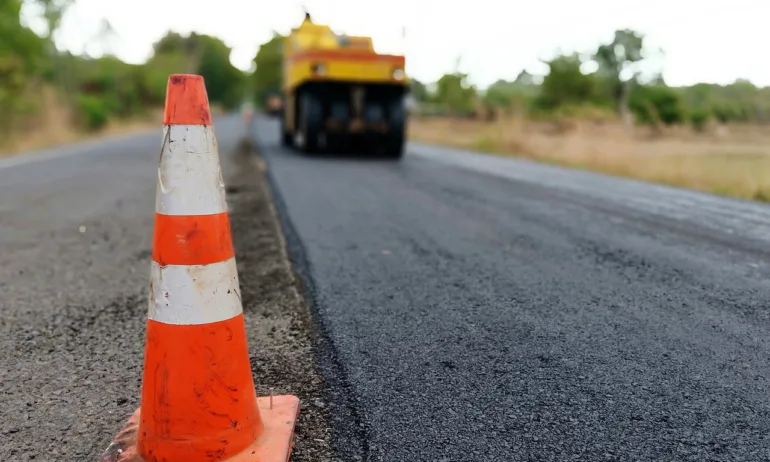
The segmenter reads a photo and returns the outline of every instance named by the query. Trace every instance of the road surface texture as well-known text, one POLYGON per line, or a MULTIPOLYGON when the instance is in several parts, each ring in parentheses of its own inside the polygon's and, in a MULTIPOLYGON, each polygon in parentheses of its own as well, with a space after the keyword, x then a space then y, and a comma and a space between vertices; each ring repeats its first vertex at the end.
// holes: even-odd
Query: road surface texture
MULTIPOLYGON (((25 461, 95 461, 139 404, 157 167, 162 137, 159 131, 59 149, 0 162, 0 341, 0 461, 6 462, 25 461)), ((333 459, 321 381, 313 364, 310 318, 295 285, 266 185, 253 161, 255 157, 238 144, 244 133, 237 117, 217 119, 215 126, 226 183, 257 392, 296 393, 302 401, 293 461, 324 461, 333 459)))
POLYGON ((302 156, 279 148, 276 121, 260 120, 256 133, 274 189, 292 257, 325 340, 319 361, 328 384, 336 442, 344 461, 770 461, 770 310, 770 251, 770 207, 520 161, 412 144, 402 162, 302 156))

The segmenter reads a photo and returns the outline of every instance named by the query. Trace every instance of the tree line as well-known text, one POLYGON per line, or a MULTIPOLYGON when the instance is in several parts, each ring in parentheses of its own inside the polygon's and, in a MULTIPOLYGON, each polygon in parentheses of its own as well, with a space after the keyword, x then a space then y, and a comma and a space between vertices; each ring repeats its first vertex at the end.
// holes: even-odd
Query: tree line
MULTIPOLYGON (((83 130, 97 130, 103 128, 110 120, 137 117, 164 104, 168 75, 174 73, 196 73, 204 76, 211 103, 229 109, 236 108, 243 100, 248 81, 247 74, 236 68, 230 62, 231 49, 219 38, 195 33, 185 36, 170 31, 154 45, 152 56, 143 64, 129 64, 108 53, 98 58, 74 54, 57 49, 52 38, 62 17, 75 0, 2 0, 0 4, 0 104, 4 108, 0 113, 0 131, 5 139, 16 132, 33 129, 40 121, 43 112, 50 109, 42 96, 47 89, 53 91, 59 104, 65 107, 72 123, 83 130), (36 4, 47 26, 46 34, 37 34, 20 21, 24 2, 36 4)), ((104 22, 100 34, 92 40, 97 45, 106 43, 112 30, 108 22, 104 22)))
MULTIPOLYGON (((646 49, 643 35, 636 30, 617 30, 612 38, 589 53, 562 54, 543 62, 549 67, 545 75, 539 76, 523 71, 513 80, 499 80, 483 90, 469 83, 469 74, 457 71, 447 73, 434 82, 411 81, 411 96, 417 102, 420 113, 442 115, 496 117, 502 114, 519 114, 534 118, 620 118, 630 123, 663 125, 688 124, 701 128, 711 120, 722 123, 741 122, 770 122, 770 88, 757 87, 747 80, 739 79, 729 85, 702 83, 681 87, 668 86, 662 76, 662 69, 649 71, 651 59, 663 51, 646 49)), ((255 58, 256 69, 253 80, 257 101, 263 101, 266 96, 280 90, 283 35, 277 34, 261 46, 255 58)))
POLYGON ((680 87, 668 86, 662 76, 661 70, 645 76, 641 73, 642 65, 654 54, 645 49, 643 35, 634 30, 617 30, 612 39, 589 54, 561 54, 545 62, 549 70, 544 76, 536 76, 523 71, 513 80, 498 80, 483 91, 468 83, 468 74, 458 72, 448 73, 431 85, 412 80, 412 93, 416 100, 424 105, 427 112, 460 115, 484 113, 493 116, 497 114, 514 112, 536 118, 568 117, 573 118, 594 118, 619 117, 631 123, 663 125, 688 124, 700 129, 711 121, 722 123, 751 122, 763 123, 770 121, 770 88, 757 87, 747 80, 739 79, 728 85, 701 83, 680 87))
MULTIPOLYGON (((128 64, 107 52, 98 58, 61 51, 54 44, 53 37, 64 14, 75 0, 5 0, 0 2, 0 129, 3 141, 15 132, 34 128, 46 108, 43 96, 49 88, 65 107, 74 124, 84 130, 98 130, 114 119, 131 118, 163 105, 168 74, 181 72, 202 74, 205 79, 211 104, 234 110, 247 99, 261 105, 270 95, 280 93, 283 36, 277 33, 260 46, 254 58, 254 72, 248 73, 235 68, 230 61, 231 50, 220 38, 194 33, 186 36, 170 31, 154 45, 152 55, 144 64, 128 64), (46 25, 45 33, 37 34, 20 21, 23 2, 37 4, 46 25)), ((547 61, 548 71, 543 77, 522 71, 514 80, 499 80, 484 90, 471 85, 467 74, 457 71, 447 73, 433 83, 411 81, 411 94, 422 112, 457 116, 480 115, 488 117, 514 113, 536 118, 570 117, 585 118, 620 117, 637 123, 660 124, 692 124, 698 128, 711 120, 722 122, 767 122, 770 118, 770 89, 756 87, 744 79, 725 86, 704 83, 685 87, 669 87, 660 75, 644 75, 641 70, 651 54, 645 47, 643 35, 631 30, 618 30, 612 38, 591 53, 561 55, 547 61)), ((109 23, 104 22, 101 33, 93 39, 97 44, 107 42, 112 31, 109 23)))

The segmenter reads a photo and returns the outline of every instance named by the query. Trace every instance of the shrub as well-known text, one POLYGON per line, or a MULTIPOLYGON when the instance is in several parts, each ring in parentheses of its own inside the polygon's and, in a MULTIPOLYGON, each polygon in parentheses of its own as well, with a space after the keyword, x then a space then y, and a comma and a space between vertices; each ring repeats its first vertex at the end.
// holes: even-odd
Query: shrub
POLYGON ((685 118, 685 111, 682 99, 676 91, 668 87, 661 85, 656 85, 646 86, 638 85, 633 87, 629 100, 629 107, 635 114, 639 122, 645 124, 661 122, 667 125, 682 123, 685 118))
POLYGON ((689 117, 690 122, 694 129, 698 131, 702 131, 711 117, 711 114, 707 110, 703 109, 695 109, 690 112, 689 117))
POLYGON ((79 120, 84 129, 91 132, 100 130, 106 126, 109 120, 110 110, 104 99, 89 95, 80 95, 78 99, 79 120))

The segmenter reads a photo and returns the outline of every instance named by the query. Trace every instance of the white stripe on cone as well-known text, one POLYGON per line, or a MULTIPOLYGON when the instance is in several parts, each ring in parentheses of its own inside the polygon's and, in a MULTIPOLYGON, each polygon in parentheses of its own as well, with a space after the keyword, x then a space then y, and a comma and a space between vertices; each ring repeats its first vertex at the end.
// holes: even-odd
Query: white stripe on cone
POLYGON ((212 126, 196 125, 173 125, 164 127, 164 134, 158 170, 158 185, 156 195, 156 212, 165 215, 206 215, 227 212, 225 189, 219 160, 217 143, 212 126))
POLYGON ((151 267, 151 289, 148 318, 162 323, 178 325, 196 325, 224 321, 239 315, 242 311, 239 283, 235 257, 226 261, 205 265, 168 265, 163 267, 153 261, 151 267))

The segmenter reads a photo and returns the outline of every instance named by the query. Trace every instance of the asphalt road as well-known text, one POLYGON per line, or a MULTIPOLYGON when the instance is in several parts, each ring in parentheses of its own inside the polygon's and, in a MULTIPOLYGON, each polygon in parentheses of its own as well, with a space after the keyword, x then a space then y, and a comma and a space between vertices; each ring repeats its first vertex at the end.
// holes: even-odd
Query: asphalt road
MULTIPOLYGON (((257 130, 292 257, 314 318, 309 320, 281 254, 281 243, 255 173, 235 153, 242 128, 235 117, 217 120, 216 129, 226 181, 258 392, 296 393, 303 401, 293 461, 362 461, 770 460, 768 360, 770 207, 493 157, 413 144, 403 162, 304 157, 278 148, 275 121, 260 119, 257 130), (333 435, 338 455, 326 448, 333 435)), ((157 131, 0 161, 0 461, 94 461, 138 404, 157 161, 161 140, 157 131)))
POLYGON ((344 460, 389 461, 770 461, 770 350, 769 345, 770 207, 524 162, 412 144, 402 162, 306 157, 279 148, 275 121, 261 120, 256 129, 286 229, 291 255, 305 283, 305 292, 324 336, 318 359, 328 384, 336 442, 344 460))
MULTIPOLYGON (((162 135, 161 128, 150 132, 0 160, 0 427, 0 461, 75 462, 95 461, 139 404, 157 171, 162 135)), ((302 406, 292 461, 323 462, 332 460, 320 378, 314 366, 307 309, 296 289, 264 181, 253 166, 254 155, 237 148, 245 132, 237 116, 215 119, 215 128, 225 180, 253 370, 258 393, 265 396, 271 386, 276 394, 292 393, 302 398, 302 406)))

